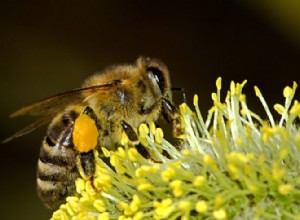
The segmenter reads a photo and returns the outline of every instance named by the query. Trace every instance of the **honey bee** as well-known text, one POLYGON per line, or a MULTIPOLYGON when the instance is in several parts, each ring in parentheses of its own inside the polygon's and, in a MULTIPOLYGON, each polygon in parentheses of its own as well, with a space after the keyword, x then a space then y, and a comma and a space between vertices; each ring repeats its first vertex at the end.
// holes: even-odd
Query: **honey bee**
MULTIPOLYGON (((119 146, 122 133, 126 133, 130 141, 137 142, 138 137, 134 130, 142 123, 148 123, 152 121, 157 121, 159 117, 163 116, 172 122, 174 137, 179 139, 182 133, 180 125, 180 117, 172 102, 171 86, 169 72, 165 64, 158 60, 153 58, 139 57, 134 64, 117 65, 108 68, 102 72, 90 76, 83 84, 81 88, 65 92, 24 107, 11 114, 11 118, 23 115, 31 115, 41 117, 37 121, 29 125, 4 141, 6 142, 30 132, 40 126, 50 123, 47 133, 43 140, 40 152, 37 169, 37 191, 40 198, 46 207, 52 209, 58 208, 60 204, 64 203, 66 197, 75 193, 75 179, 80 176, 92 178, 95 168, 93 149, 100 150, 100 146, 109 149, 115 149, 119 146)), ((136 147, 139 153, 146 158, 150 158, 149 151, 137 143, 136 147)))

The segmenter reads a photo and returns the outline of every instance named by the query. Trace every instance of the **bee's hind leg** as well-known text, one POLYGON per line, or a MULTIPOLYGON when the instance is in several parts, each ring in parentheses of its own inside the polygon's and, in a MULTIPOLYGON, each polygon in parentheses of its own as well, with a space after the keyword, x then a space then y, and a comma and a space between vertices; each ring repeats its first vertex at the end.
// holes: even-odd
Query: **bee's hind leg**
POLYGON ((96 126, 99 131, 101 130, 101 126, 99 121, 94 111, 91 107, 87 106, 88 107, 84 107, 86 108, 84 109, 82 114, 86 114, 87 115, 92 119, 95 121, 96 126))
MULTIPOLYGON (((94 152, 93 150, 89 150, 88 152, 79 152, 79 154, 76 159, 77 168, 81 176, 85 179, 90 181, 95 191, 96 189, 93 184, 93 179, 96 169, 95 159, 94 152)), ((101 128, 101 127, 96 115, 95 115, 94 111, 91 107, 87 106, 83 111, 82 114, 84 114, 90 117, 95 123, 98 130, 98 132, 101 128)))
POLYGON ((90 151, 82 153, 79 154, 77 158, 77 166, 78 170, 83 178, 86 179, 91 179, 93 176, 95 172, 95 159, 93 150, 90 150, 90 151))

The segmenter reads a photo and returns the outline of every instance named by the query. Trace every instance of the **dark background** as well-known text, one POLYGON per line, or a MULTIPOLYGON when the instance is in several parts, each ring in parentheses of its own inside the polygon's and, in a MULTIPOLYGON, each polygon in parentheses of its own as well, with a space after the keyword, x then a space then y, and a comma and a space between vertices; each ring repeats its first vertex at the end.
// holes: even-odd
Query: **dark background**
MULTIPOLYGON (((265 117, 253 90, 253 85, 258 85, 271 107, 277 102, 283 102, 282 91, 285 85, 292 85, 292 81, 299 81, 300 36, 299 3, 286 5, 284 0, 275 1, 271 6, 267 0, 239 1, 208 0, 188 1, 85 1, 85 4, 80 4, 76 1, 35 1, 6 1, 1 3, 0 12, 0 51, 1 55, 0 64, 1 83, 0 87, 1 101, 1 139, 5 138, 29 122, 32 118, 8 119, 9 113, 24 105, 54 94, 78 87, 85 78, 109 65, 117 63, 133 62, 140 54, 159 58, 167 64, 171 73, 173 85, 186 88, 189 104, 194 93, 198 93, 200 106, 204 115, 212 104, 210 94, 215 91, 215 81, 219 75, 223 77, 223 94, 225 94, 231 80, 239 82, 247 78, 248 82, 245 89, 250 107, 265 117)), ((45 127, 31 134, 1 146, 0 171, 0 197, 1 219, 48 219, 52 214, 44 208, 36 196, 35 185, 35 171, 39 148, 45 127)))

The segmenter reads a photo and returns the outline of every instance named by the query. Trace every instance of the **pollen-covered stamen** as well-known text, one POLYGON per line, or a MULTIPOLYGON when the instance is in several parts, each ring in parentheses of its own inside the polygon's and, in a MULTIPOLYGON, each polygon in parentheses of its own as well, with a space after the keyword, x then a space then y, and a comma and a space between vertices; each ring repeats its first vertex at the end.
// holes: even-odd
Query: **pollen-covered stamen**
POLYGON ((73 134, 73 140, 75 148, 81 153, 85 153, 93 149, 97 146, 98 138, 98 130, 95 122, 92 118, 85 114, 82 114, 75 120, 73 134))

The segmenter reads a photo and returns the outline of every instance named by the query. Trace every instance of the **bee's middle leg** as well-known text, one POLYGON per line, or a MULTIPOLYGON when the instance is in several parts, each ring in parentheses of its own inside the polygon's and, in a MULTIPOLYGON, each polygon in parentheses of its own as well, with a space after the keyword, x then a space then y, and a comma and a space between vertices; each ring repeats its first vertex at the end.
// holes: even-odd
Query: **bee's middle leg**
POLYGON ((137 135, 133 128, 126 122, 123 120, 121 120, 121 125, 123 129, 130 141, 134 143, 137 150, 144 158, 149 159, 151 157, 149 152, 144 146, 139 143, 139 140, 137 135))

